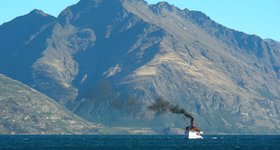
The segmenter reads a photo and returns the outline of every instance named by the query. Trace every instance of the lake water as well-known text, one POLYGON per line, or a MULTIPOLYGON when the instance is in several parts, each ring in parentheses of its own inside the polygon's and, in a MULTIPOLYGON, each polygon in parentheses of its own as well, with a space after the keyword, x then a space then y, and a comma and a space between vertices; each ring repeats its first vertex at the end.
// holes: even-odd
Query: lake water
POLYGON ((99 136, 95 135, 91 136, 87 135, 78 136, 78 135, 73 136, 55 135, 42 136, 40 135, 36 136, 32 135, 0 135, 0 150, 11 149, 75 149, 82 150, 80 149, 113 150, 132 150, 136 149, 143 150, 167 150, 188 149, 207 150, 211 149, 220 150, 226 150, 230 149, 239 150, 280 150, 280 135, 276 135, 272 136, 266 135, 263 136, 259 135, 255 135, 251 136, 247 135, 205 135, 203 140, 189 140, 181 136, 176 135, 172 136, 165 135, 163 136, 127 135, 122 136, 120 135, 105 135, 99 136))

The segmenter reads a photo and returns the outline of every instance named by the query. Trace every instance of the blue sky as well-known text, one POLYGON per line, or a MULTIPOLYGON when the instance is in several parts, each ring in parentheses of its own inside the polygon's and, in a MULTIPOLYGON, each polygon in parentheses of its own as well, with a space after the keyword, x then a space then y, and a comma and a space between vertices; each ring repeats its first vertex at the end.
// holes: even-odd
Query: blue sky
MULTIPOLYGON (((191 10, 198 10, 203 12, 217 22, 231 28, 251 34, 255 34, 260 36, 263 38, 271 38, 280 41, 280 0, 164 0, 182 9, 187 8, 191 10)), ((26 14, 35 8, 40 9, 49 14, 56 16, 66 7, 70 5, 74 4, 78 2, 78 0, 2 0, 0 7, 0 24, 8 21, 18 16, 26 14)), ((155 3, 161 0, 148 0, 149 3, 155 3)))

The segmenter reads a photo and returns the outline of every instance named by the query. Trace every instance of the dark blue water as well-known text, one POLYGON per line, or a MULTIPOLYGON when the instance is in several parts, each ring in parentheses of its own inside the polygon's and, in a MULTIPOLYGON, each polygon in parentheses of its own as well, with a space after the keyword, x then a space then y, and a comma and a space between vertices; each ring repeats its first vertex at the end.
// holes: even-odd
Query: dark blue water
POLYGON ((14 136, 8 135, 2 135, 0 138, 0 150, 9 149, 79 149, 77 150, 86 149, 96 149, 100 150, 104 149, 115 150, 132 150, 136 149, 143 150, 167 150, 188 149, 207 150, 211 149, 220 150, 226 150, 230 149, 239 150, 280 150, 280 136, 270 136, 266 135, 264 136, 256 135, 252 136, 246 135, 238 135, 216 136, 204 136, 204 140, 189 140, 181 136, 146 136, 136 135, 132 136, 128 135, 122 136, 118 135, 94 136, 69 136, 53 135, 45 136, 23 135, 18 135, 14 136))

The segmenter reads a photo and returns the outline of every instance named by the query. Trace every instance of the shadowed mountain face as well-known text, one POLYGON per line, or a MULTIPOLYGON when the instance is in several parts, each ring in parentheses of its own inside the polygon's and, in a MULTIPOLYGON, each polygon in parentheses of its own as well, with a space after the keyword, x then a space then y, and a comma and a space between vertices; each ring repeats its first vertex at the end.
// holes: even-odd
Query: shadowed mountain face
POLYGON ((182 117, 172 114, 158 115, 147 109, 159 96, 190 111, 194 115, 196 123, 205 131, 213 133, 221 132, 232 133, 252 132, 257 133, 270 133, 279 132, 280 98, 280 43, 272 40, 264 40, 254 35, 250 35, 227 28, 215 22, 201 12, 181 10, 164 2, 149 6, 144 0, 81 0, 80 2, 67 8, 56 18, 47 15, 39 11, 35 11, 0 26, 0 38, 4 40, 0 50, 0 72, 29 85, 53 98, 77 114, 89 120, 111 126, 166 128, 167 127, 185 127, 182 117), (36 22, 24 30, 20 30, 17 36, 11 33, 20 28, 22 24, 28 24, 36 22), (12 41, 18 44, 8 44, 12 41))
POLYGON ((0 27, 0 37, 1 45, 0 54, 1 52, 0 59, 0 71, 5 74, 11 77, 18 78, 24 81, 30 80, 31 76, 31 67, 34 62, 39 58, 45 46, 45 40, 48 35, 48 25, 56 20, 56 18, 48 15, 39 10, 34 10, 28 14, 24 16, 18 17, 11 21, 3 24, 0 27))

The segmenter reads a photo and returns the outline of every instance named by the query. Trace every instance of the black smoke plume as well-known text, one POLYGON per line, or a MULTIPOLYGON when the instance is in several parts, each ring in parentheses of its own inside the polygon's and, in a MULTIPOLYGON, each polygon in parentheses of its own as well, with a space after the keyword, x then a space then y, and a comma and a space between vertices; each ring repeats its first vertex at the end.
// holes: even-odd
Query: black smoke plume
POLYGON ((159 114, 169 112, 177 114, 182 114, 186 117, 191 119, 191 124, 193 124, 194 117, 188 112, 183 108, 181 108, 177 105, 174 105, 170 103, 170 102, 166 100, 162 97, 158 97, 155 102, 156 103, 154 103, 148 107, 148 109, 154 111, 159 114))

